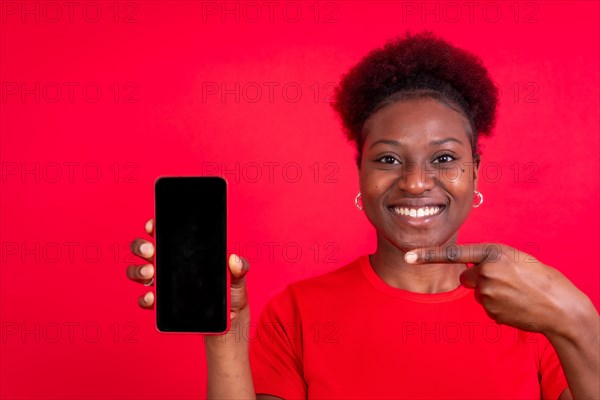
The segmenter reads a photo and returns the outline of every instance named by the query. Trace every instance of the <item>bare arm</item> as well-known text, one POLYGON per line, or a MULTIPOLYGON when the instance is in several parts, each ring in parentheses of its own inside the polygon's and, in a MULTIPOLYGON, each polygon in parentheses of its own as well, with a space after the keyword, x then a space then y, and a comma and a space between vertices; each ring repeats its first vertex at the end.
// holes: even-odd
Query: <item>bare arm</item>
POLYGON ((205 336, 206 353, 208 376, 208 388, 207 395, 208 399, 256 399, 249 360, 248 341, 240 339, 239 331, 250 324, 250 313, 247 306, 235 318, 230 331, 226 334, 221 336, 205 336))
POLYGON ((243 339, 244 335, 240 335, 250 324, 250 312, 246 284, 246 274, 249 269, 249 263, 241 257, 231 255, 228 262, 231 275, 230 300, 231 309, 230 314, 231 328, 225 335, 205 336, 205 342, 208 376, 207 399, 256 399, 249 359, 249 346, 248 341, 243 339))
POLYGON ((581 299, 577 303, 571 302, 564 304, 564 310, 559 329, 546 333, 546 336, 554 348, 559 358, 570 388, 561 395, 561 400, 572 398, 576 399, 600 399, 600 318, 595 308, 589 299, 582 293, 581 299))
POLYGON ((231 273, 231 328, 226 334, 215 336, 205 336, 205 342, 208 376, 207 399, 248 399, 269 400, 280 398, 268 395, 255 395, 252 374, 249 359, 249 343, 240 332, 244 332, 250 326, 250 311, 248 303, 245 276, 249 268, 249 263, 244 258, 232 255, 229 260, 229 266, 231 273))
POLYGON ((250 313, 247 306, 243 311, 237 314, 235 323, 227 334, 222 336, 207 336, 205 340, 208 369, 208 399, 246 399, 269 400, 282 400, 281 398, 269 395, 255 395, 249 359, 248 344, 247 340, 240 339, 240 335, 235 334, 249 325, 250 321, 250 313))
POLYGON ((466 246, 453 246, 452 250, 436 248, 421 249, 406 253, 406 261, 412 263, 471 263, 475 265, 463 272, 460 277, 462 285, 474 289, 476 300, 480 302, 490 317, 500 323, 524 330, 540 332, 546 336, 556 351, 569 386, 560 396, 562 400, 573 398, 577 400, 600 399, 600 317, 590 299, 562 274, 557 270, 540 262, 531 256, 504 245, 491 243, 466 246))

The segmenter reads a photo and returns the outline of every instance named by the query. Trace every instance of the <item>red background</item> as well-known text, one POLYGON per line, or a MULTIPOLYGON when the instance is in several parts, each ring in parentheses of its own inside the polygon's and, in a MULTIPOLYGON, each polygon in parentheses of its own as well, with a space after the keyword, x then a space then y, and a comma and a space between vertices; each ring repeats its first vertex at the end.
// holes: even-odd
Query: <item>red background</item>
POLYGON ((374 230, 353 204, 358 187, 352 147, 346 143, 329 103, 332 87, 346 70, 370 50, 406 30, 428 29, 481 56, 503 93, 495 136, 485 141, 480 189, 486 202, 471 215, 462 232, 462 241, 497 241, 522 249, 562 271, 599 306, 599 125, 599 2, 479 2, 469 7, 463 2, 278 2, 249 2, 83 1, 73 8, 62 2, 2 2, 0 151, 1 167, 0 398, 203 398, 206 381, 202 337, 195 335, 166 335, 155 332, 153 312, 139 310, 135 299, 145 289, 125 279, 125 266, 134 261, 126 249, 133 238, 144 235, 143 225, 153 212, 153 182, 158 175, 222 174, 229 180, 229 248, 252 259, 249 284, 254 319, 268 299, 290 282, 330 270, 374 249, 374 230))

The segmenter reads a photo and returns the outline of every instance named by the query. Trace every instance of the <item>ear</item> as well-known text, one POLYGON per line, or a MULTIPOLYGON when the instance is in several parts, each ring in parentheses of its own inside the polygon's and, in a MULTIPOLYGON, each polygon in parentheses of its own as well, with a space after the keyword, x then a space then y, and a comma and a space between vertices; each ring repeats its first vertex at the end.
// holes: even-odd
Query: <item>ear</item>
POLYGON ((473 180, 473 184, 474 190, 477 190, 478 182, 478 175, 480 163, 480 158, 477 154, 474 158, 472 171, 472 175, 471 179, 473 180))
POLYGON ((359 190, 361 189, 362 185, 362 171, 361 164, 362 166, 361 159, 361 155, 359 154, 357 154, 356 158, 355 158, 357 170, 358 184, 359 190))

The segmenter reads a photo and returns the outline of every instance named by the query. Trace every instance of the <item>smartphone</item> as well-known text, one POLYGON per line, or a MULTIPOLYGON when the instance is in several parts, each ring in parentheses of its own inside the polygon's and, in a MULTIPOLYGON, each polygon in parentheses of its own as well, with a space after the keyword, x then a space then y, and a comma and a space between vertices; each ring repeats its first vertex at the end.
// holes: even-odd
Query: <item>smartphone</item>
POLYGON ((155 302, 157 331, 175 333, 225 333, 229 328, 229 274, 226 257, 227 189, 226 181, 220 177, 159 177, 155 182, 155 285, 156 293, 155 302))

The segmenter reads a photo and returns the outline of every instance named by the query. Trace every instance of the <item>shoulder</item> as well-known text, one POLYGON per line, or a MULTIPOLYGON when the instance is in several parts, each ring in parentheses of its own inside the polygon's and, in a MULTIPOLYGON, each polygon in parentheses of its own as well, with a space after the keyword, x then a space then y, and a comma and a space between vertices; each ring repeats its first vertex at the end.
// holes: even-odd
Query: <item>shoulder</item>
POLYGON ((341 289, 363 281, 363 275, 361 269, 363 265, 368 259, 368 255, 362 255, 345 265, 327 273, 317 276, 309 278, 289 284, 284 291, 297 296, 312 295, 327 293, 341 289))
POLYGON ((355 286, 365 283, 362 270, 364 262, 368 262, 368 255, 362 255, 345 265, 327 273, 295 282, 290 284, 281 292, 276 295, 267 303, 266 308, 288 309, 297 308, 299 304, 312 304, 328 302, 328 299, 340 298, 340 292, 345 292, 352 291, 355 286))

